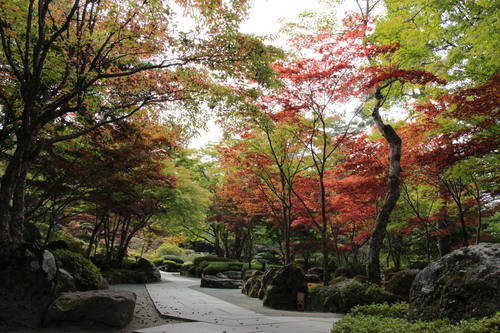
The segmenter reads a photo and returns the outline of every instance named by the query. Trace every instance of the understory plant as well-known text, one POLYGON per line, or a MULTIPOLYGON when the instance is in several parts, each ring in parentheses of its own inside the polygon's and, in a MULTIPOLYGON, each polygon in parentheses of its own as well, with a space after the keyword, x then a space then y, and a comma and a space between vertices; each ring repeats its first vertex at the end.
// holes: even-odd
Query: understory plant
POLYGON ((352 308, 348 314, 339 321, 335 323, 332 329, 331 333, 392 333, 396 332, 415 333, 483 333, 500 332, 500 312, 493 316, 477 319, 463 320, 457 323, 444 319, 432 321, 420 321, 408 322, 405 318, 410 305, 404 301, 399 303, 389 304, 385 303, 381 304, 362 305, 352 308))

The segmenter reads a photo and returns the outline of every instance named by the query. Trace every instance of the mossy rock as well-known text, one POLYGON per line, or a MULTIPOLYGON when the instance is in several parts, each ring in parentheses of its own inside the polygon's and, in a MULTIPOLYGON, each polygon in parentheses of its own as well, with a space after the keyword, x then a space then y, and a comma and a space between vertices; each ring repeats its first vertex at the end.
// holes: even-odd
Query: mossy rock
POLYGON ((55 250, 53 252, 59 267, 63 268, 70 273, 74 280, 77 290, 82 291, 102 289, 103 288, 102 281, 102 275, 100 271, 94 263, 88 259, 84 258, 80 253, 75 253, 68 250, 55 250))
POLYGON ((420 270, 414 269, 412 270, 404 270, 397 272, 393 274, 390 280, 384 281, 383 285, 383 289, 393 294, 400 296, 403 300, 408 301, 411 288, 412 284, 420 270))
POLYGON ((88 327, 101 327, 101 325, 123 328, 131 321, 133 317, 136 299, 136 294, 131 292, 122 291, 99 290, 101 291, 90 291, 74 293, 71 292, 63 293, 57 297, 48 309, 45 319, 45 324, 64 322, 69 322, 74 323, 88 327))
POLYGON ((473 318, 479 318, 493 315, 500 311, 500 243, 482 243, 480 244, 461 248, 430 264, 417 275, 412 285, 410 293, 410 302, 409 319, 414 320, 430 320, 447 318, 456 321, 473 318))
POLYGON ((265 292, 263 300, 264 305, 275 309, 292 310, 297 309, 297 293, 301 292, 303 293, 307 293, 307 284, 305 281, 304 275, 300 269, 292 264, 278 269, 274 272, 270 278, 266 281, 266 277, 267 271, 263 279, 265 288, 265 292))

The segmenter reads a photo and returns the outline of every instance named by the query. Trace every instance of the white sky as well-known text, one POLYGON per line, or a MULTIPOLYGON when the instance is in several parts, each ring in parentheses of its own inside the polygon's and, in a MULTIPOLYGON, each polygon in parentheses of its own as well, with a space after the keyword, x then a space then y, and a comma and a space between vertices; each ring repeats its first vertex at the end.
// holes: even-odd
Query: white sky
MULTIPOLYGON (((296 21, 299 14, 305 11, 320 12, 324 6, 320 4, 315 0, 254 0, 254 6, 252 9, 250 19, 241 25, 242 32, 258 35, 279 35, 279 30, 282 24, 276 21, 283 18, 287 21, 296 21)), ((193 139, 189 147, 192 148, 199 148, 203 147, 210 142, 216 142, 220 140, 222 134, 217 125, 212 120, 207 125, 210 130, 208 132, 204 131, 200 131, 200 136, 193 139)), ((344 4, 339 9, 340 13, 350 8, 356 10, 355 0, 346 0, 344 4)), ((284 38, 276 40, 276 43, 284 43, 284 38)))

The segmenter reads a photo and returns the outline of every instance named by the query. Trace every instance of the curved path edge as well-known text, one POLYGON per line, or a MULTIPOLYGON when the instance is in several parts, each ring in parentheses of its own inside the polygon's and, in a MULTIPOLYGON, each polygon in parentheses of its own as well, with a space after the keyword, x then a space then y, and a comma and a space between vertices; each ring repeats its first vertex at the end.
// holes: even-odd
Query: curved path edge
MULTIPOLYGON (((343 315, 330 313, 315 314, 304 312, 284 311, 265 309, 260 302, 260 306, 265 314, 259 313, 253 302, 254 309, 245 308, 223 300, 198 290, 199 279, 182 277, 177 274, 162 272, 162 282, 145 285, 158 312, 164 317, 184 320, 186 323, 175 323, 133 331, 139 333, 216 333, 230 332, 239 333, 275 332, 298 333, 308 332, 313 333, 327 333, 331 331, 333 323, 340 319, 343 315)), ((247 296, 241 294, 241 297, 247 298, 247 296)))

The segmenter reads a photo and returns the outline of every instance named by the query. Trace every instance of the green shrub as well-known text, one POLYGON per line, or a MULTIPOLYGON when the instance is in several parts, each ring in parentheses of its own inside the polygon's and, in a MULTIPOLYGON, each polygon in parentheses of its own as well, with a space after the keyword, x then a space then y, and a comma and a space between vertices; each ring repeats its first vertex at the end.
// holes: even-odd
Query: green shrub
POLYGON ((177 263, 181 265, 184 264, 184 260, 180 257, 175 255, 165 255, 162 257, 164 260, 176 262, 177 263))
POLYGON ((334 284, 339 283, 344 281, 348 278, 344 276, 338 276, 329 281, 330 286, 332 284, 334 284))
POLYGON ((100 270, 89 260, 83 257, 81 254, 72 252, 67 250, 56 250, 52 252, 57 261, 59 267, 65 269, 73 276, 77 290, 82 291, 99 289, 102 285, 102 276, 100 270))
POLYGON ((193 259, 193 264, 195 265, 199 265, 203 262, 230 262, 234 260, 232 260, 227 258, 208 255, 210 256, 203 256, 197 257, 193 259))
POLYGON ((357 305, 362 305, 376 303, 393 303, 399 299, 394 295, 381 289, 380 287, 374 284, 370 283, 361 283, 357 281, 353 281, 348 283, 343 287, 341 288, 340 293, 343 303, 343 310, 346 311, 357 305))
POLYGON ((169 243, 163 243, 162 245, 158 247, 156 251, 156 255, 160 257, 170 255, 179 256, 183 254, 184 250, 177 246, 169 243))
POLYGON ((181 270, 182 265, 176 262, 169 260, 164 260, 162 264, 164 266, 166 266, 166 271, 169 272, 177 272, 181 270))
POLYGON ((162 265, 164 261, 163 257, 159 258, 155 258, 151 260, 151 263, 156 267, 157 267, 162 265))
POLYGON ((337 268, 334 273, 334 277, 343 276, 347 277, 348 278, 353 278, 358 275, 364 275, 366 274, 366 270, 364 265, 355 263, 351 264, 337 268))
POLYGON ((366 305, 359 305, 352 308, 349 312, 349 314, 354 315, 369 315, 383 317, 401 318, 405 318, 406 315, 409 309, 409 304, 405 302, 398 302, 393 304, 389 304, 385 302, 386 303, 381 303, 366 305))
POLYGON ((500 332, 500 312, 494 316, 485 318, 478 319, 464 320, 458 323, 453 323, 448 320, 441 320, 426 322, 422 321, 418 321, 411 323, 407 322, 405 318, 408 307, 407 303, 402 302, 390 305, 386 304, 374 304, 354 307, 348 314, 334 325, 331 332, 334 333, 392 333, 396 332, 415 333, 483 333, 500 332))
POLYGON ((186 276, 187 275, 189 277, 196 277, 197 275, 197 266, 196 266, 193 265, 188 268, 186 276))

